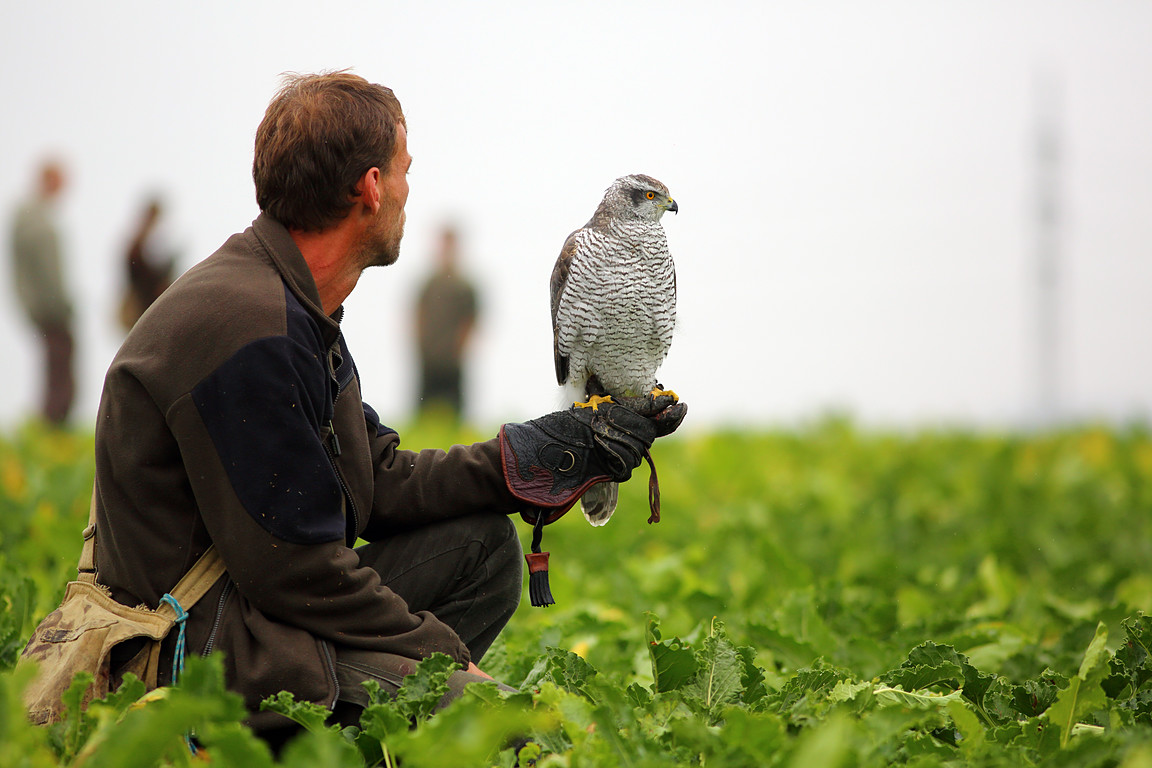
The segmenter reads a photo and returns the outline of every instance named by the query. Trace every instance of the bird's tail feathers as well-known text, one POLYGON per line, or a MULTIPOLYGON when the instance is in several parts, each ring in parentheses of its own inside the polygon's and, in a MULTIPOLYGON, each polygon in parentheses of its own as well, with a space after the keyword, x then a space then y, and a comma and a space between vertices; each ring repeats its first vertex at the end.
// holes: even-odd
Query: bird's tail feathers
POLYGON ((581 496, 581 507, 584 515, 591 525, 599 527, 607 523, 615 510, 618 498, 618 484, 614 482, 605 482, 594 485, 581 496))
POLYGON ((569 381, 560 386, 558 395, 559 401, 559 409, 565 409, 569 408, 576 402, 581 402, 587 400, 583 383, 577 384, 569 381))

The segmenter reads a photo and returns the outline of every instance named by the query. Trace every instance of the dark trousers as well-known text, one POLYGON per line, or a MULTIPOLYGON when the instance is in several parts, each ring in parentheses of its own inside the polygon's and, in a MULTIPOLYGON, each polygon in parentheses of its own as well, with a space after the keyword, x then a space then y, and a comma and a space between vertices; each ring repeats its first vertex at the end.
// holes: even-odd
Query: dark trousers
POLYGON ((460 365, 449 366, 433 365, 423 361, 421 369, 420 400, 417 409, 422 410, 438 406, 448 407, 454 416, 459 417, 463 409, 463 374, 460 365))
POLYGON ((42 406, 42 414, 49 423, 60 426, 66 421, 73 402, 75 389, 73 369, 73 336, 66 324, 39 324, 38 330, 42 338, 45 354, 44 390, 42 406))
MULTIPOLYGON (((406 532, 357 548, 362 563, 380 573, 383 584, 405 599, 413 612, 427 610, 455 630, 469 649, 473 662, 479 666, 484 654, 516 610, 522 590, 522 549, 511 519, 499 514, 474 514, 406 532)), ((341 694, 336 709, 337 719, 350 725, 358 722, 359 710, 369 702, 361 681, 375 679, 385 691, 396 692, 404 676, 412 672, 417 660, 383 653, 336 646, 336 665, 341 694)), ((461 694, 466 684, 487 679, 458 670, 449 681, 450 690, 440 706, 461 694)))

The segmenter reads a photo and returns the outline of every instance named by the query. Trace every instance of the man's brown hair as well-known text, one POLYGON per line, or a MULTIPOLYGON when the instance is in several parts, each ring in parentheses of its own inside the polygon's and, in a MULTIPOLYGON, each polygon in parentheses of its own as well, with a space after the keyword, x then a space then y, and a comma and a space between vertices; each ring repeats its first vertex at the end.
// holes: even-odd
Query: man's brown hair
POLYGON ((397 126, 406 124, 400 104, 391 90, 345 71, 309 75, 287 74, 280 90, 271 101, 256 134, 253 168, 257 202, 260 210, 289 228, 319 232, 344 217, 353 204, 350 197, 356 194, 356 184, 367 170, 376 166, 385 174, 395 153, 397 126))

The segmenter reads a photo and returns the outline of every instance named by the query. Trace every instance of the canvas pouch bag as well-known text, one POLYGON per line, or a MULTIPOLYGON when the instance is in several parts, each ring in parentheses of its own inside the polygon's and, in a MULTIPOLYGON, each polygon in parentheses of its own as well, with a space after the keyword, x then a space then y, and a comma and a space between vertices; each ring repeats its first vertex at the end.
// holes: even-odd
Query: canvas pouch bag
MULTIPOLYGON (((23 694, 30 721, 40 725, 59 721, 63 713, 62 696, 69 688, 76 673, 86 671, 93 675, 93 681, 82 698, 83 708, 92 700, 105 697, 113 686, 111 663, 113 649, 125 642, 143 638, 142 649, 116 672, 118 679, 130 671, 144 682, 148 691, 156 688, 161 643, 175 627, 182 633, 187 612, 224 573, 224 564, 211 546, 156 608, 126 606, 113 599, 107 588, 98 582, 95 564, 94 509, 85 537, 76 580, 68 583, 61 605, 39 623, 23 652, 19 664, 36 663, 38 672, 23 694)), ((183 644, 178 642, 178 663, 183 660, 183 644)))

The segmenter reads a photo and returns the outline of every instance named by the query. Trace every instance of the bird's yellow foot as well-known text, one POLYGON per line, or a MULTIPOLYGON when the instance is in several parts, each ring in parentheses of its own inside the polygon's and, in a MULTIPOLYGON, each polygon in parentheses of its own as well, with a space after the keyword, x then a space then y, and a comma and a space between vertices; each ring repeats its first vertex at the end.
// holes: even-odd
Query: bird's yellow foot
POLYGON ((664 396, 670 396, 674 402, 679 402, 679 397, 673 390, 665 390, 657 387, 652 389, 651 394, 653 398, 658 398, 664 396))
POLYGON ((600 404, 610 403, 614 402, 611 396, 607 396, 591 395, 586 402, 575 402, 574 407, 586 408, 591 407, 595 412, 600 404))

